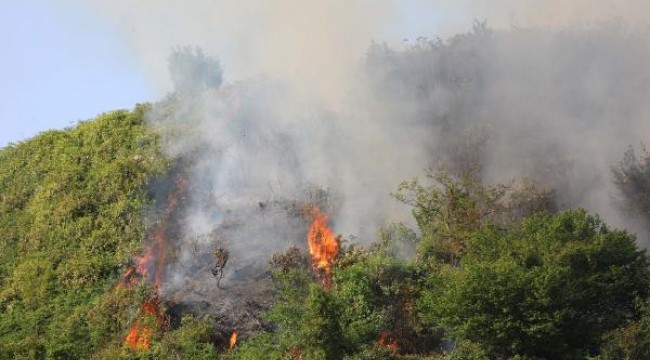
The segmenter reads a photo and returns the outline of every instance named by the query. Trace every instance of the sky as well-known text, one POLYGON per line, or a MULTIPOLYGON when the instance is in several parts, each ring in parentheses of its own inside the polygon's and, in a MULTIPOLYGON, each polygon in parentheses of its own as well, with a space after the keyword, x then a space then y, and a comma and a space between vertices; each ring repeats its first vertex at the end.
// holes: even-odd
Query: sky
POLYGON ((82 6, 61 6, 61 2, 46 0, 5 1, 0 17, 0 33, 6 35, 0 38, 0 45, 3 49, 0 61, 0 147, 23 140, 48 129, 59 129, 76 124, 78 120, 87 120, 103 112, 123 108, 132 108, 136 103, 151 100, 153 92, 141 73, 134 55, 112 32, 111 25, 102 21, 96 12, 82 6))

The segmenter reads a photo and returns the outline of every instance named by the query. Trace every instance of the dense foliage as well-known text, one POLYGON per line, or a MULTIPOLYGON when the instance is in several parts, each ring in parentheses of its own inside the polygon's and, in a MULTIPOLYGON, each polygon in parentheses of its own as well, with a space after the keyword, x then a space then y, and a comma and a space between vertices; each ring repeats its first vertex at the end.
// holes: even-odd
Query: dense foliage
POLYGON ((63 131, 48 131, 29 140, 0 150, 0 358, 58 358, 62 359, 87 358, 105 343, 113 340, 128 324, 135 303, 128 300, 134 291, 112 288, 129 257, 140 249, 144 233, 144 212, 150 203, 145 190, 149 181, 165 171, 166 165, 158 151, 157 137, 148 130, 144 121, 147 106, 139 106, 132 111, 115 111, 63 131))
POLYGON ((478 232, 471 238, 468 252, 459 268, 446 266, 431 275, 431 282, 422 299, 423 314, 429 322, 444 325, 455 339, 467 340, 482 344, 488 352, 504 359, 517 355, 547 359, 583 359, 598 352, 603 335, 637 316, 636 300, 647 297, 650 278, 645 252, 636 250, 633 237, 621 231, 609 229, 596 219, 580 210, 560 213, 556 216, 534 216, 515 228, 507 230, 491 227, 478 232))

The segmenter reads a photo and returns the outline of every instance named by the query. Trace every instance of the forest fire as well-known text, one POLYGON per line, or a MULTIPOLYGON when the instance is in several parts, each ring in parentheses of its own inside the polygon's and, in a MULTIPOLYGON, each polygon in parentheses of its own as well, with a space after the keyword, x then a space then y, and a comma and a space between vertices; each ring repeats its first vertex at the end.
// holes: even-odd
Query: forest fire
POLYGON ((151 247, 147 247, 143 256, 137 256, 132 258, 133 265, 128 266, 125 272, 120 281, 120 285, 133 286, 137 285, 138 282, 143 280, 147 282, 148 274, 149 274, 148 267, 153 257, 153 252, 151 247))
POLYGON ((151 243, 147 246, 143 255, 132 257, 133 265, 129 266, 122 277, 120 285, 132 287, 143 281, 153 287, 154 295, 150 298, 145 300, 141 305, 138 317, 131 327, 124 341, 131 349, 148 349, 155 329, 159 329, 167 326, 168 319, 160 307, 159 292, 166 262, 165 258, 168 245, 167 233, 168 223, 177 207, 179 199, 184 199, 183 194, 188 182, 182 178, 175 180, 175 188, 170 194, 163 212, 161 221, 153 234, 151 243))
POLYGON ((395 355, 398 351, 399 349, 399 345, 397 339, 386 331, 384 331, 380 333, 380 334, 377 342, 379 346, 387 349, 391 351, 391 353, 395 355))
POLYGON ((134 323, 125 339, 125 344, 134 349, 148 349, 151 343, 151 339, 155 329, 165 328, 169 320, 161 311, 159 298, 156 295, 156 297, 146 300, 142 303, 138 317, 134 323))
POLYGON ((310 253, 312 260, 312 265, 321 279, 324 288, 328 290, 331 286, 331 267, 338 254, 339 245, 331 229, 327 226, 328 216, 320 212, 319 208, 313 208, 311 212, 313 220, 308 232, 308 242, 310 253))
POLYGON ((139 321, 136 321, 131 328, 125 340, 125 342, 130 348, 135 349, 149 349, 150 345, 150 339, 153 332, 153 328, 146 326, 141 326, 139 321))
POLYGON ((229 339, 229 347, 230 349, 234 349, 237 343, 237 337, 238 335, 236 330, 234 330, 231 335, 229 339))

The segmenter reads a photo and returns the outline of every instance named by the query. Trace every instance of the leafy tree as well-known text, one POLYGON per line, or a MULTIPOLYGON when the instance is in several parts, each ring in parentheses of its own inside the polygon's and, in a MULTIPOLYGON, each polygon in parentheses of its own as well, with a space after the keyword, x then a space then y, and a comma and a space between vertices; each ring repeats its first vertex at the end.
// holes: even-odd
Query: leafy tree
POLYGON ((218 60, 205 55, 199 47, 193 49, 188 46, 175 49, 169 57, 168 62, 169 69, 176 92, 182 95, 195 95, 200 92, 211 88, 218 88, 221 84, 223 75, 220 63, 218 60))
POLYGON ((484 187, 474 175, 474 171, 470 169, 466 171, 459 177, 455 177, 441 169, 437 171, 429 170, 424 174, 429 184, 422 185, 417 179, 400 184, 398 191, 394 196, 400 201, 413 206, 413 214, 422 234, 418 246, 418 254, 423 262, 438 262, 452 264, 458 264, 467 247, 468 237, 486 223, 490 216, 498 212, 500 206, 498 201, 506 194, 506 187, 502 185, 490 187, 484 187))
MULTIPOLYGON (((351 343, 353 352, 363 352, 364 347, 377 344, 381 334, 389 335, 396 343, 399 353, 420 353, 425 354, 438 351, 440 344, 440 332, 423 323, 418 315, 417 305, 421 290, 420 284, 423 278, 424 271, 414 264, 405 262, 394 257, 393 251, 401 247, 394 244, 396 237, 384 238, 371 251, 354 248, 345 250, 337 265, 334 275, 334 285, 332 290, 342 309, 340 323, 346 337, 351 343)), ((404 232, 407 242, 411 241, 411 231, 404 232)), ((403 226, 398 226, 397 230, 404 230, 403 226)))
POLYGON ((280 293, 280 298, 272 308, 268 315, 268 319, 277 325, 279 344, 284 353, 311 359, 321 359, 326 360, 342 358, 347 348, 345 339, 338 321, 340 308, 331 294, 322 289, 320 285, 314 284, 308 274, 295 270, 284 273, 277 273, 276 278, 280 293))
POLYGON ((442 167, 436 171, 426 170, 424 183, 416 179, 401 183, 395 196, 399 200, 413 207, 413 214, 421 233, 420 237, 417 241, 417 255, 423 264, 443 263, 457 265, 468 250, 468 242, 472 234, 489 224, 500 224, 506 226, 514 224, 530 214, 555 211, 554 195, 553 191, 537 186, 533 181, 524 179, 517 187, 510 184, 484 185, 477 176, 478 169, 474 167, 467 167, 457 177, 451 174, 442 167))
POLYGON ((615 183, 622 198, 623 209, 630 215, 642 219, 647 222, 650 222, 650 155, 644 147, 642 156, 637 156, 633 148, 629 148, 625 153, 623 160, 617 166, 612 169, 615 183))
MULTIPOLYGON (((419 270, 390 255, 395 248, 396 232, 392 237, 386 238, 371 250, 344 246, 333 270, 333 282, 330 290, 326 291, 315 283, 304 263, 304 257, 297 248, 291 248, 284 254, 274 256, 271 262, 274 270, 274 277, 280 296, 266 317, 276 328, 276 332, 258 335, 247 341, 236 351, 236 358, 251 358, 266 351, 280 358, 315 358, 336 359, 393 358, 397 352, 436 352, 439 346, 440 334, 432 331, 420 321, 417 311, 417 301, 419 297, 419 283, 421 276, 419 270), (379 341, 381 334, 389 334, 395 346, 382 346, 379 341)), ((410 231, 405 235, 410 239, 410 231)))
POLYGON ((634 237, 623 231, 610 229, 598 219, 581 210, 563 212, 555 216, 545 215, 533 216, 518 226, 508 230, 491 225, 472 235, 467 253, 460 267, 443 266, 440 271, 431 274, 430 283, 421 301, 422 316, 433 324, 443 324, 455 340, 477 342, 494 357, 505 358, 516 356, 551 359, 578 359, 597 354, 602 336, 626 323, 639 315, 635 303, 637 299, 647 297, 650 277, 646 252, 637 249, 634 237))
POLYGON ((488 360, 490 359, 489 355, 486 350, 482 348, 480 344, 468 341, 461 341, 457 343, 453 351, 449 354, 448 359, 451 360, 488 360))
POLYGON ((286 359, 287 357, 277 341, 277 335, 270 333, 264 332, 259 334, 258 334, 244 342, 236 348, 232 356, 232 358, 240 360, 275 359, 286 359))
POLYGON ((213 343, 213 337, 216 331, 214 321, 208 317, 201 319, 197 319, 191 316, 186 315, 181 319, 181 323, 178 328, 164 334, 160 341, 152 347, 156 358, 175 359, 215 359, 217 353, 213 343))

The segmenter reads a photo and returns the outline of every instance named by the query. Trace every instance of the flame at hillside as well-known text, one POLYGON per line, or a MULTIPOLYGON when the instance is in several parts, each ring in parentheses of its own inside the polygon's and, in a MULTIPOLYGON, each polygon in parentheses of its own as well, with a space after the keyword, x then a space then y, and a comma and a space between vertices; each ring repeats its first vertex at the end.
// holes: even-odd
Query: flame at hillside
POLYGON ((236 330, 234 330, 231 335, 229 339, 229 348, 232 349, 236 346, 237 342, 237 337, 238 335, 236 330))
POLYGON ((160 289, 165 267, 167 264, 167 250, 169 246, 169 242, 167 238, 167 231, 169 226, 169 222, 177 209, 179 201, 185 199, 184 193, 188 183, 184 178, 178 178, 175 182, 175 189, 170 193, 159 223, 151 237, 151 241, 145 248, 143 256, 134 256, 132 259, 132 265, 128 266, 120 282, 121 285, 132 286, 136 285, 139 281, 144 281, 148 284, 153 285, 156 289, 160 289))
POLYGON ((387 332, 384 331, 380 333, 378 340, 378 344, 379 346, 387 349, 390 350, 393 355, 397 354, 397 353, 399 349, 399 345, 397 339, 393 336, 387 332))
POLYGON ((172 218, 179 205, 179 201, 185 201, 185 190, 188 185, 188 181, 180 176, 175 182, 175 187, 169 196, 163 213, 161 221, 154 234, 151 245, 147 249, 147 251, 142 259, 153 269, 153 274, 146 273, 148 277, 148 282, 152 282, 156 289, 160 289, 164 273, 165 268, 167 264, 167 256, 169 245, 169 240, 167 237, 167 231, 169 226, 169 222, 172 218), (146 257, 149 252, 153 253, 152 257, 148 259, 146 257))
POLYGON ((338 254, 339 246, 337 240, 332 231, 327 225, 329 219, 327 215, 321 213, 319 209, 313 208, 311 213, 313 220, 308 232, 308 242, 310 253, 312 260, 312 265, 321 278, 322 283, 325 289, 329 289, 331 285, 331 267, 338 254))
POLYGON ((166 256, 168 245, 167 233, 169 222, 178 206, 179 200, 185 200, 184 191, 188 183, 182 178, 178 178, 175 182, 175 187, 169 196, 160 221, 152 237, 151 243, 147 245, 143 256, 136 256, 132 258, 133 265, 129 266, 122 277, 120 285, 132 287, 141 281, 153 286, 155 293, 151 298, 145 300, 141 305, 138 317, 131 327, 124 341, 131 349, 148 349, 155 329, 159 329, 167 326, 169 320, 160 307, 159 293, 166 264, 166 256), (146 320, 153 318, 153 323, 146 320))
POLYGON ((134 323, 125 339, 125 344, 134 349, 149 349, 151 344, 151 339, 155 329, 159 329, 167 326, 168 320, 161 310, 159 297, 155 297, 147 300, 142 303, 138 317, 134 323))
POLYGON ((143 280, 147 281, 148 276, 149 272, 148 269, 149 265, 152 261, 153 257, 153 252, 151 247, 147 247, 143 256, 136 256, 132 258, 133 265, 128 266, 121 280, 120 284, 131 287, 137 285, 138 282, 143 280))

